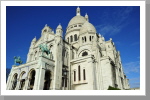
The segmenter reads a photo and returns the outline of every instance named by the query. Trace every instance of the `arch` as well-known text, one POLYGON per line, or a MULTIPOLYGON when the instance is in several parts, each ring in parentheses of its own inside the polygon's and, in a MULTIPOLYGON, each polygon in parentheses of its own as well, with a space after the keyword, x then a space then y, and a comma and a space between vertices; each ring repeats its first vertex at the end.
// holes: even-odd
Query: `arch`
POLYGON ((31 69, 28 74, 29 81, 28 85, 28 89, 31 90, 33 90, 35 79, 36 72, 35 69, 31 69))
POLYGON ((74 27, 77 27, 77 25, 74 25, 74 27))
POLYGON ((86 43, 86 35, 84 38, 84 39, 86 43))
POLYGON ((86 72, 84 68, 83 71, 83 80, 86 80, 86 72))
POLYGON ((44 85, 43 90, 49 90, 50 89, 51 79, 52 74, 50 70, 46 70, 45 72, 44 85))
POLYGON ((90 42, 91 40, 91 35, 89 38, 90 42))
POLYGON ((77 25, 80 27, 82 27, 82 25, 77 25))
POLYGON ((74 70, 74 81, 76 81, 76 70, 74 70))
POLYGON ((25 85, 26 72, 24 70, 22 73, 21 71, 20 78, 20 83, 19 90, 23 90, 23 89, 25 85))
POLYGON ((70 38, 70 42, 73 42, 73 36, 71 34, 70 38))
POLYGON ((12 82, 12 86, 11 90, 15 90, 15 89, 17 85, 17 80, 18 74, 16 72, 13 76, 12 82))
POLYGON ((88 54, 85 50, 82 54, 82 56, 87 56, 88 54))
MULTIPOLYGON (((26 75, 24 74, 27 72, 23 71, 22 71, 19 77, 20 81, 22 79, 22 76, 26 75)), ((24 78, 26 77, 23 77, 23 79, 24 78)))
POLYGON ((81 74, 80 69, 80 64, 78 67, 78 78, 79 82, 81 79, 80 72, 81 74))
POLYGON ((92 52, 88 49, 84 49, 80 51, 79 50, 78 57, 82 57, 82 53, 86 51, 88 54, 89 56, 91 53, 92 52))
POLYGON ((74 37, 74 41, 77 41, 77 34, 75 34, 74 37))

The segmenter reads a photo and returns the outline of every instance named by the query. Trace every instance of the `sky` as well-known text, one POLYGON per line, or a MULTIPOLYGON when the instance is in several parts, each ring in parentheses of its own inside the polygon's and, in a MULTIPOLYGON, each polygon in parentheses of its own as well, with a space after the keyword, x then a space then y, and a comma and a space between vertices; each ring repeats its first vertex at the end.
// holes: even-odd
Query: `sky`
MULTIPOLYGON (((129 83, 131 88, 140 87, 140 7, 138 6, 80 6, 81 14, 83 17, 87 13, 89 17, 89 22, 93 24, 94 25, 96 29, 98 34, 100 34, 104 36, 106 41, 112 38, 112 39, 115 44, 117 50, 120 51, 121 58, 123 67, 123 69, 129 80, 129 83)), ((36 36, 37 39, 39 39, 41 35, 41 30, 43 29, 46 24, 52 28, 55 31, 60 22, 61 26, 62 25, 64 32, 63 31, 63 36, 65 36, 66 30, 66 28, 69 22, 76 14, 76 6, 33 6, 35 7, 29 6, 7 6, 6 9, 6 67, 11 69, 13 64, 14 66, 14 61, 13 57, 16 56, 20 56, 24 63, 26 62, 27 56, 32 39, 36 36)))

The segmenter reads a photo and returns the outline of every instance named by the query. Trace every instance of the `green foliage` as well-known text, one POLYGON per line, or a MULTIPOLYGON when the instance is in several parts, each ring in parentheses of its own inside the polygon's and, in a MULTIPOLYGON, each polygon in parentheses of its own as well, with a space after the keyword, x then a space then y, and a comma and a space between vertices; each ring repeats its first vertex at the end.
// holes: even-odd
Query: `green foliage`
POLYGON ((116 88, 109 86, 108 90, 122 90, 118 88, 116 88))

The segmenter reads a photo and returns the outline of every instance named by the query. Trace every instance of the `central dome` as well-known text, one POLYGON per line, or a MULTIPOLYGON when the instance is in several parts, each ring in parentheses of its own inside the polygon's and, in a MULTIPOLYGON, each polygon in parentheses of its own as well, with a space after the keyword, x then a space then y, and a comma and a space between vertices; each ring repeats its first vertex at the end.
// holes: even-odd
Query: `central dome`
POLYGON ((68 27, 75 24, 82 24, 86 22, 86 21, 85 17, 78 15, 74 17, 70 20, 70 21, 68 25, 68 27))

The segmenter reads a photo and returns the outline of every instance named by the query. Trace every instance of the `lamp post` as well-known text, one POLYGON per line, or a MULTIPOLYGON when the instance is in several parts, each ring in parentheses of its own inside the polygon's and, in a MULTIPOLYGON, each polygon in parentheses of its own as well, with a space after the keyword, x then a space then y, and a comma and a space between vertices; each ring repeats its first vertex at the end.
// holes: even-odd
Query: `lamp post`
POLYGON ((67 81, 67 75, 68 69, 67 71, 66 66, 63 70, 64 83, 64 91, 65 89, 65 84, 66 86, 65 82, 67 81))

